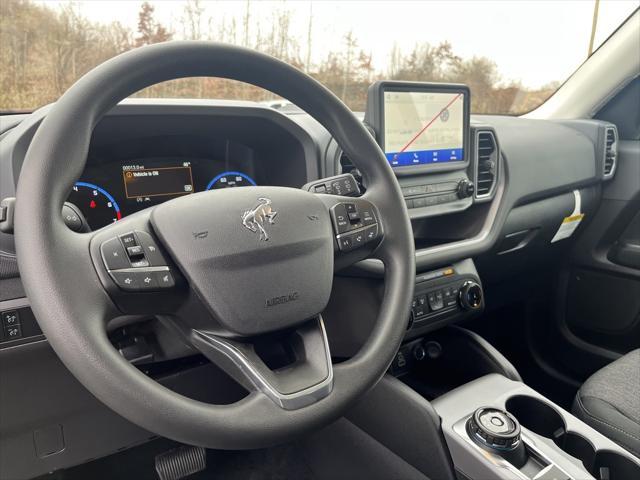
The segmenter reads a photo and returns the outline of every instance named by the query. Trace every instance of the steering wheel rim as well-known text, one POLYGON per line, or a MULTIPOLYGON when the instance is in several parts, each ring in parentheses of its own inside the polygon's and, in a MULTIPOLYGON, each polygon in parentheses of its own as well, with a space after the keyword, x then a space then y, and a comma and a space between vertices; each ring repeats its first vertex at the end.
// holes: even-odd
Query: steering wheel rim
POLYGON ((395 176, 378 146, 362 124, 344 104, 327 89, 304 73, 274 58, 248 49, 210 42, 171 42, 141 48, 118 56, 97 67, 74 84, 54 105, 34 136, 24 161, 17 190, 15 233, 17 254, 22 278, 31 306, 46 337, 62 361, 78 380, 100 400, 125 418, 157 434, 190 444, 226 449, 258 448, 278 443, 333 421, 379 380, 392 360, 405 331, 413 290, 415 267, 414 247, 411 226, 395 176), (375 253, 385 264, 385 291, 376 325, 367 342, 355 356, 333 367, 333 389, 327 396, 310 405, 294 410, 283 410, 263 395, 251 395, 232 405, 212 405, 193 400, 167 389, 143 374, 118 354, 106 337, 106 321, 118 315, 118 309, 101 284, 90 254, 92 235, 71 232, 65 225, 59 213, 71 187, 83 171, 92 131, 99 120, 122 99, 148 86, 168 80, 194 76, 213 76, 242 81, 264 88, 292 101, 324 126, 362 172, 368 187, 365 197, 375 203, 384 231, 384 238, 375 253))

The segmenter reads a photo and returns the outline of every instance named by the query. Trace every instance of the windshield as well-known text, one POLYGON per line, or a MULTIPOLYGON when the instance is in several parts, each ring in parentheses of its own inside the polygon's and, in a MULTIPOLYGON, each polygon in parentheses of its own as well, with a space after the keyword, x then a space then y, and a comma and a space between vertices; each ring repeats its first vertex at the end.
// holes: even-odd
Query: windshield
MULTIPOLYGON (((96 65, 126 50, 151 43, 188 39, 214 40, 250 47, 275 56, 307 72, 330 89, 355 111, 364 111, 367 87, 375 80, 386 79, 466 83, 471 89, 471 108, 473 113, 520 114, 539 106, 637 7, 637 0, 577 0, 546 2, 460 1, 399 2, 329 1, 167 1, 73 1, 2 0, 0 24, 0 111, 29 111, 56 100, 73 82, 96 65)), ((235 99, 271 102, 278 109, 284 104, 267 91, 220 79, 200 78, 174 81, 154 86, 135 95, 145 97, 235 99)))

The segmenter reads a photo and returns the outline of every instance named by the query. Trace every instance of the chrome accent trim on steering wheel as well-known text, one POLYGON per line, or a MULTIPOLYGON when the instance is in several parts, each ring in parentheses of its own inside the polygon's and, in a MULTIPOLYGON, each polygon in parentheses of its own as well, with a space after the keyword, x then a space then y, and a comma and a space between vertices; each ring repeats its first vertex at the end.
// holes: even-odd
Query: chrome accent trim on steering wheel
POLYGON ((209 345, 228 358, 251 382, 255 388, 263 393, 284 410, 295 410, 312 404, 330 394, 333 388, 333 371, 329 346, 322 318, 319 314, 317 321, 322 337, 328 374, 322 381, 297 392, 288 394, 282 393, 263 376, 240 350, 222 338, 212 334, 198 330, 194 330, 194 335, 198 336, 209 345))

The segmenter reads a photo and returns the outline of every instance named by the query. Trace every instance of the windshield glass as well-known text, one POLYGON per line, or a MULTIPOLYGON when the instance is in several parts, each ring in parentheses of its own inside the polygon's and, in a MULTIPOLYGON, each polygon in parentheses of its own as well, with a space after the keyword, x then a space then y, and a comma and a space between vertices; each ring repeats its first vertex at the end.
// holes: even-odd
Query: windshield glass
MULTIPOLYGON (((315 77, 356 111, 364 110, 367 88, 376 79, 458 82, 470 85, 473 113, 519 114, 539 106, 637 7, 637 0, 509 1, 381 1, 375 2, 353 1, 201 1, 73 1, 1 0, 0 5, 0 111, 28 111, 56 100, 73 82, 96 65, 126 50, 157 42, 188 39, 213 40, 251 47, 283 59, 315 77)), ((234 99, 272 101, 276 108, 284 104, 270 93, 250 86, 218 79, 200 78, 167 82, 135 94, 144 97, 234 99)))

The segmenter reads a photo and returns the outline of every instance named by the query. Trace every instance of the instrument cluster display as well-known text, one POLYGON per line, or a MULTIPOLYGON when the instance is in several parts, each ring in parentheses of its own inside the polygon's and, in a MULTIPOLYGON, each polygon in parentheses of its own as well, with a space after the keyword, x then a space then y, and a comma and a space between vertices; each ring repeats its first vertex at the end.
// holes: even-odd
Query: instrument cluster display
POLYGON ((195 158, 150 158, 140 160, 89 165, 81 178, 74 186, 67 201, 77 206, 85 217, 90 228, 96 230, 120 219, 127 215, 176 197, 213 189, 245 187, 257 185, 253 165, 248 162, 232 162, 195 158))

